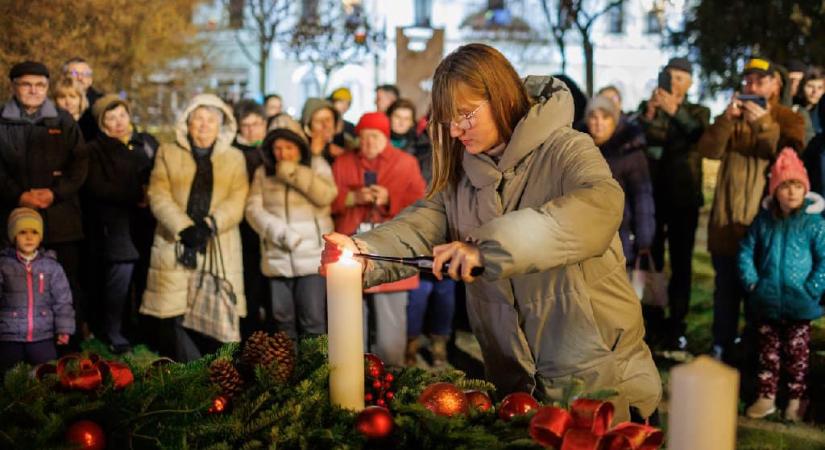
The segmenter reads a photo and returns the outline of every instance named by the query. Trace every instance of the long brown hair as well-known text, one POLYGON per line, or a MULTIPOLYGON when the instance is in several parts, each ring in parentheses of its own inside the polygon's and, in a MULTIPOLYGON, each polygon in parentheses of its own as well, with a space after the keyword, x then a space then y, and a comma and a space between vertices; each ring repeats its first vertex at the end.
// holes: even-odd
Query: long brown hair
POLYGON ((499 134, 505 143, 509 141, 518 122, 530 109, 530 101, 518 75, 510 63, 498 50, 484 44, 474 43, 460 47, 446 57, 436 69, 433 80, 432 97, 432 115, 428 126, 432 143, 433 172, 431 187, 426 197, 430 198, 450 186, 455 187, 462 176, 461 162, 464 148, 460 141, 450 136, 450 122, 458 113, 456 98, 459 86, 463 86, 469 94, 485 99, 488 103, 499 134))

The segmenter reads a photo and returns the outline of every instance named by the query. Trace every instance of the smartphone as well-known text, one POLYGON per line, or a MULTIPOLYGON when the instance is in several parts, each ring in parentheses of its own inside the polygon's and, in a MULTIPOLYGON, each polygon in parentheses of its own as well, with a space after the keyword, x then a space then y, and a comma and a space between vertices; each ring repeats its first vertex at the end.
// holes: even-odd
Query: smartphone
POLYGON ((373 185, 377 183, 377 173, 373 171, 365 171, 364 174, 364 186, 368 187, 373 185))
POLYGON ((745 102, 750 101, 755 103, 764 109, 768 105, 765 97, 757 95, 750 95, 744 94, 737 97, 741 102, 745 102))
POLYGON ((659 73, 658 78, 658 88, 659 88, 669 93, 672 93, 672 84, 671 75, 668 69, 664 69, 659 73))

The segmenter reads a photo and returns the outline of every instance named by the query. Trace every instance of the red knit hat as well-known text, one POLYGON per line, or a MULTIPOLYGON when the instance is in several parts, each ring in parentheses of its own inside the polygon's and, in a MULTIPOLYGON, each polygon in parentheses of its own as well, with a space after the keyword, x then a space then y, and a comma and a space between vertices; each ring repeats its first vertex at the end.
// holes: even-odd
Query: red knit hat
POLYGON ((383 112, 370 112, 362 115, 355 129, 356 133, 360 135, 360 132, 365 129, 375 129, 382 132, 389 140, 390 136, 390 122, 388 117, 383 112))
POLYGON ((796 180, 802 183, 805 187, 806 191, 810 191, 810 184, 807 172, 802 162, 795 151, 791 147, 786 147, 780 153, 771 169, 769 184, 769 193, 772 197, 776 190, 783 182, 791 180, 796 180))

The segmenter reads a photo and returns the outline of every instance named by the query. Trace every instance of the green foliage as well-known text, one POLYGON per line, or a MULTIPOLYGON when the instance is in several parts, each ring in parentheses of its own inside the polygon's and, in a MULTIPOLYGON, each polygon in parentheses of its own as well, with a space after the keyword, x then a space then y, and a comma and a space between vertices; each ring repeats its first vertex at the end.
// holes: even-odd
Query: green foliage
POLYGON ((187 364, 171 364, 155 367, 145 354, 124 359, 135 375, 135 383, 123 390, 115 390, 109 381, 92 393, 62 390, 55 375, 47 375, 40 382, 31 377, 31 367, 21 364, 6 374, 0 392, 0 447, 51 449, 68 448, 63 437, 68 426, 81 419, 93 420, 104 429, 110 448, 313 449, 324 448, 347 449, 361 448, 504 449, 540 449, 527 434, 528 416, 506 423, 498 419, 494 412, 473 412, 467 417, 448 418, 437 416, 416 402, 418 397, 428 384, 440 381, 452 382, 462 389, 476 389, 492 393, 494 387, 485 381, 466 379, 460 371, 433 373, 414 368, 394 372, 396 395, 390 406, 395 422, 395 432, 384 442, 369 442, 355 430, 356 414, 330 405, 328 394, 327 342, 325 337, 300 341, 295 371, 290 382, 280 385, 260 366, 251 371, 243 392, 234 398, 223 414, 211 414, 207 412, 219 390, 209 381, 208 366, 216 359, 237 360, 238 345, 226 345, 218 353, 187 364))
POLYGON ((825 64, 825 2, 816 1, 766 0, 700 0, 688 14, 683 31, 672 34, 672 44, 678 47, 689 47, 698 58, 698 62, 702 69, 704 80, 712 92, 727 88, 736 87, 744 59, 753 55, 766 57, 781 64, 791 59, 799 59, 815 64, 825 64))

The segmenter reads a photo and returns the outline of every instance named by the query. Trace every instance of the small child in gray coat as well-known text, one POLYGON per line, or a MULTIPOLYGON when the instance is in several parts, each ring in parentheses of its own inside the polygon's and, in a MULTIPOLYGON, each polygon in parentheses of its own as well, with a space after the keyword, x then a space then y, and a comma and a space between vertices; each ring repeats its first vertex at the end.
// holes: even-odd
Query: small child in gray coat
POLYGON ((63 269, 56 259, 55 254, 40 248, 43 234, 43 221, 38 212, 30 208, 17 208, 8 216, 8 236, 13 246, 0 251, 0 374, 22 361, 37 365, 57 358, 55 342, 59 345, 65 345, 75 330, 75 318, 70 287, 63 269))

